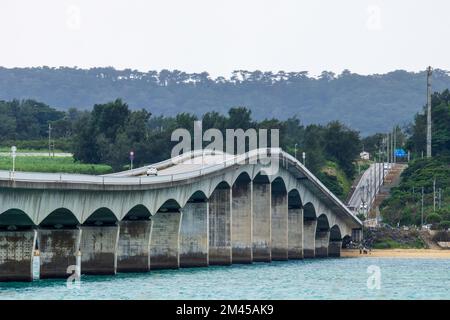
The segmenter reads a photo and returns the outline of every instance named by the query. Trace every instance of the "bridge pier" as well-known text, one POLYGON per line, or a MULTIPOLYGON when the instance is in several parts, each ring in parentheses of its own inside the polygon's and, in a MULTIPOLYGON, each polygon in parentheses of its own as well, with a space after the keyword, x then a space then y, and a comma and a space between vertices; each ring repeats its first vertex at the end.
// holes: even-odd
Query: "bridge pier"
POLYGON ((209 202, 209 265, 230 265, 232 261, 231 232, 231 188, 217 188, 210 197, 209 202))
POLYGON ((329 244, 330 232, 329 230, 325 231, 319 231, 319 229, 316 233, 315 242, 315 257, 328 257, 328 248, 329 244))
POLYGON ((341 253, 342 243, 342 241, 330 241, 328 249, 328 256, 331 257, 340 257, 341 253))
POLYGON ((80 248, 81 232, 79 228, 71 229, 46 229, 42 228, 37 230, 40 258, 40 279, 53 278, 67 278, 70 274, 67 273, 68 266, 77 265, 77 256, 80 248))
POLYGON ((252 263, 253 259, 252 250, 252 184, 250 180, 244 181, 238 181, 232 186, 232 263, 245 264, 252 263))
POLYGON ((299 208, 289 208, 288 211, 288 259, 303 259, 303 209, 299 208))
POLYGON ((109 275, 116 274, 117 260, 117 250, 120 226, 81 226, 81 241, 80 245, 81 259, 81 274, 100 275, 109 275))
POLYGON ((303 227, 303 257, 306 258, 314 258, 315 256, 315 237, 317 222, 317 220, 312 220, 306 219, 308 220, 304 220, 303 227))
POLYGON ((182 217, 180 233, 180 267, 205 267, 209 265, 208 256, 208 222, 209 218, 208 211, 208 202, 205 200, 201 201, 197 201, 187 202, 182 211, 182 217))
POLYGON ((253 229, 253 244, 252 248, 253 252, 253 261, 258 262, 271 262, 271 185, 267 178, 267 183, 261 182, 261 183, 253 181, 253 229))
POLYGON ((272 217, 271 221, 272 229, 272 242, 271 246, 272 256, 272 260, 288 260, 288 211, 287 194, 285 190, 281 191, 272 192, 272 199, 271 203, 272 207, 272 217))
POLYGON ((33 279, 32 269, 34 252, 36 241, 36 234, 35 230, 29 230, 25 231, 0 231, 0 281, 32 281, 33 279))
POLYGON ((145 272, 150 270, 150 243, 152 228, 152 220, 124 220, 120 222, 120 230, 118 243, 117 264, 117 272, 145 272))
POLYGON ((179 268, 180 264, 179 253, 179 246, 180 226, 182 218, 181 212, 177 211, 169 211, 165 212, 159 211, 152 217, 153 223, 150 246, 150 270, 161 269, 174 269, 179 268))

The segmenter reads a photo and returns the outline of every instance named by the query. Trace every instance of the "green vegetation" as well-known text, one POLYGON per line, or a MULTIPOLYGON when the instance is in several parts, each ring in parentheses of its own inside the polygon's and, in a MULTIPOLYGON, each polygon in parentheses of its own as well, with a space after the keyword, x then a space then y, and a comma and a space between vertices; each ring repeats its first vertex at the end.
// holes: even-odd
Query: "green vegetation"
MULTIPOLYGON (((424 188, 424 223, 434 224, 434 228, 445 227, 445 224, 439 225, 440 221, 450 221, 450 104, 450 92, 446 89, 442 94, 434 93, 432 102, 433 157, 429 159, 425 158, 412 161, 409 166, 402 174, 402 180, 399 186, 391 190, 391 196, 382 203, 381 212, 385 222, 395 225, 421 225, 421 192, 424 188), (440 202, 436 193, 436 212, 433 212, 433 184, 434 180, 436 191, 442 190, 440 202), (439 201, 442 205, 439 210, 439 201)), ((416 155, 425 149, 425 139, 424 114, 417 114, 414 122, 410 127, 410 136, 406 143, 416 155)))
MULTIPOLYGON (((345 70, 340 74, 324 71, 318 77, 310 76, 307 71, 289 72, 281 71, 239 70, 232 72, 229 78, 221 77, 213 78, 207 72, 195 73, 188 73, 178 70, 167 70, 142 72, 130 69, 118 70, 110 67, 85 69, 63 67, 59 68, 37 67, 35 68, 0 68, 0 98, 5 100, 34 98, 50 105, 67 109, 74 106, 80 109, 90 109, 94 104, 111 101, 118 97, 125 99, 133 110, 144 108, 156 115, 174 116, 183 112, 191 112, 199 116, 211 110, 224 114, 233 106, 245 106, 252 110, 258 120, 274 117, 283 120, 296 115, 301 117, 304 124, 323 124, 334 120, 338 120, 365 135, 387 131, 398 123, 406 123, 412 120, 411 115, 420 110, 420 103, 426 103, 425 93, 426 75, 425 71, 415 73, 402 70, 398 70, 385 74, 361 75, 345 70)), ((450 87, 450 75, 444 70, 435 69, 433 73, 433 89, 440 91, 450 87)))
POLYGON ((343 171, 336 163, 331 161, 327 161, 326 164, 316 176, 337 196, 342 200, 346 200, 345 199, 349 192, 351 187, 351 183, 348 177, 343 171))
POLYGON ((364 228, 364 236, 366 241, 372 248, 379 249, 405 249, 422 248, 426 248, 426 245, 424 241, 421 237, 419 231, 414 229, 408 230, 397 229, 383 228, 364 228))
POLYGON ((377 242, 373 244, 373 248, 376 249, 419 249, 424 248, 426 247, 423 241, 419 238, 417 238, 415 242, 405 244, 391 239, 382 239, 377 242))
MULTIPOLYGON (((112 168, 108 165, 92 164, 87 164, 76 162, 70 157, 50 157, 46 156, 32 157, 16 157, 16 171, 43 172, 69 173, 88 174, 94 174, 94 175, 110 173, 112 172, 112 168)), ((2 156, 0 159, 0 170, 11 170, 12 166, 12 158, 2 156)))
MULTIPOLYGON (((331 122, 326 125, 303 125, 298 118, 292 117, 282 121, 274 118, 257 121, 253 119, 251 110, 244 107, 231 108, 226 115, 215 112, 207 112, 200 118, 192 113, 181 113, 173 117, 153 116, 146 110, 132 110, 120 99, 107 103, 94 105, 92 112, 73 109, 66 111, 59 111, 41 103, 32 100, 16 101, 0 101, 0 110, 3 110, 3 122, 0 122, 0 132, 4 132, 4 136, 0 136, 0 144, 4 152, 8 152, 11 145, 16 145, 21 152, 39 150, 46 152, 48 145, 48 124, 52 125, 52 139, 56 150, 74 153, 75 163, 57 165, 53 163, 43 164, 50 159, 45 158, 36 166, 37 160, 18 160, 18 170, 46 171, 93 172, 108 170, 104 167, 98 168, 82 164, 105 164, 115 170, 124 170, 129 162, 129 151, 135 151, 134 165, 138 166, 156 162, 169 158, 173 147, 179 141, 171 142, 171 133, 178 128, 185 128, 192 132, 195 120, 202 120, 204 131, 211 128, 219 129, 225 137, 225 129, 278 129, 280 134, 280 147, 301 159, 302 152, 306 152, 306 167, 323 180, 324 184, 337 194, 341 199, 345 199, 350 187, 350 182, 356 171, 354 162, 358 157, 361 147, 361 141, 358 132, 350 129, 338 121, 331 122), (28 161, 27 166, 20 161, 28 161)), ((204 142, 204 148, 210 142, 204 142)))

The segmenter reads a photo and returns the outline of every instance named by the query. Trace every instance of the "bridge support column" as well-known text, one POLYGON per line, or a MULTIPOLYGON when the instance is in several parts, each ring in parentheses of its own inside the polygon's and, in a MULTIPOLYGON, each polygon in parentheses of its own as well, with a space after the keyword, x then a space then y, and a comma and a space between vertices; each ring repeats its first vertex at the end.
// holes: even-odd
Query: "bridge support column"
POLYGON ((81 257, 81 274, 104 275, 116 274, 117 260, 117 250, 119 234, 119 226, 81 226, 81 241, 80 245, 81 257))
POLYGON ((317 220, 304 220, 303 229, 303 254, 304 258, 314 258, 315 256, 315 235, 317 223, 317 220))
POLYGON ((288 259, 303 259, 303 209, 299 208, 289 208, 288 211, 288 259))
POLYGON ((117 264, 117 272, 145 272, 150 270, 150 243, 152 227, 152 220, 141 220, 129 221, 125 220, 120 222, 120 230, 118 243, 117 264))
POLYGON ((272 208, 272 249, 272 260, 288 260, 288 205, 287 201, 288 201, 286 192, 276 192, 272 194, 272 202, 271 200, 272 208))
POLYGON ((208 256, 208 201, 202 201, 200 202, 187 202, 182 211, 182 217, 180 235, 180 267, 205 267, 209 265, 208 256))
POLYGON ((40 229, 37 231, 40 256, 40 279, 53 278, 67 278, 70 274, 67 273, 68 266, 77 265, 77 257, 80 246, 81 230, 77 228, 75 229, 40 229))
POLYGON ((32 281, 33 279, 32 269, 33 261, 33 257, 36 241, 36 232, 33 230, 28 230, 26 231, 0 231, 0 281, 32 281))
POLYGON ((260 262, 271 262, 271 183, 257 183, 253 182, 253 229, 253 261, 260 262))
POLYGON ((252 184, 250 180, 248 183, 235 183, 232 189, 232 263, 252 263, 253 259, 252 252, 252 184))
POLYGON ((209 265, 229 265, 232 263, 231 230, 231 189, 228 188, 224 189, 216 189, 212 194, 209 200, 209 265))
POLYGON ((328 256, 331 257, 340 257, 341 253, 342 241, 330 241, 328 249, 328 256))
POLYGON ((330 234, 330 233, 329 229, 328 231, 318 231, 316 232, 315 243, 315 257, 328 257, 328 250, 330 234))
POLYGON ((182 218, 181 212, 167 211, 169 212, 158 212, 152 217, 153 223, 150 247, 150 270, 161 269, 174 269, 179 268, 180 264, 179 253, 179 247, 180 225, 182 218))

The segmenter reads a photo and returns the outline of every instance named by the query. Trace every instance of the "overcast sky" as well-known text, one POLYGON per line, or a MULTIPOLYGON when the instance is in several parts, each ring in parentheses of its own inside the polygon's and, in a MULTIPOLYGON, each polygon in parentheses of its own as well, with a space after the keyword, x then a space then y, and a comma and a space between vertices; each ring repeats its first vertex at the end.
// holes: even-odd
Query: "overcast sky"
POLYGON ((177 69, 190 72, 207 71, 214 76, 229 76, 234 69, 299 71, 306 70, 315 76, 325 69, 339 73, 345 68, 361 74, 383 73, 397 69, 416 71, 425 69, 427 65, 450 70, 450 0, 313 0, 157 0, 71 0, 0 0, 0 65, 5 67, 46 66, 76 66, 81 67, 110 66, 143 70, 177 69))

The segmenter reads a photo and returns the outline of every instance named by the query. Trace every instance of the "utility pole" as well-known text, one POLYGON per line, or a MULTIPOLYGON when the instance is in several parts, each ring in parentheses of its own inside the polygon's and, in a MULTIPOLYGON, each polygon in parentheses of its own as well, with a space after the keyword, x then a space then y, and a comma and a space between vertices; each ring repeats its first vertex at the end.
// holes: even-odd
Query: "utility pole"
POLYGON ((48 126, 48 142, 49 154, 49 158, 51 155, 51 129, 52 131, 51 123, 49 123, 48 126))
POLYGON ((393 140, 393 145, 394 143, 393 150, 394 163, 396 163, 396 153, 395 153, 397 146, 397 127, 394 127, 393 140))
POLYGON ((432 156, 431 141, 432 143, 431 130, 431 81, 432 69, 430 65, 427 70, 427 132, 426 143, 427 141, 426 150, 426 155, 428 159, 432 156))
POLYGON ((424 187, 422 187, 421 192, 421 225, 423 229, 424 215, 424 187))
POLYGON ((441 209, 442 195, 442 188, 439 188, 438 191, 438 205, 439 209, 441 209))
POLYGON ((433 184, 433 212, 437 211, 436 210, 436 180, 434 177, 433 184))
POLYGON ((387 137, 386 150, 387 154, 386 156, 388 164, 390 163, 390 133, 387 133, 387 137))

